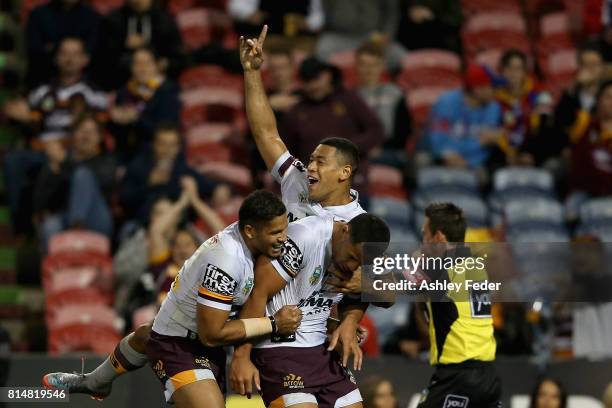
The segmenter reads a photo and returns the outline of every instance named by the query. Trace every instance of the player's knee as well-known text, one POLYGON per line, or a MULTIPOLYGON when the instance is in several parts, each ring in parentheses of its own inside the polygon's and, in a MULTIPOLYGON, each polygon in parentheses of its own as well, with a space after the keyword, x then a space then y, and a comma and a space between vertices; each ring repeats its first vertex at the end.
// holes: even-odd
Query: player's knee
POLYGON ((146 346, 149 340, 152 326, 150 323, 139 326, 133 334, 130 339, 130 344, 133 348, 142 353, 146 353, 146 346))

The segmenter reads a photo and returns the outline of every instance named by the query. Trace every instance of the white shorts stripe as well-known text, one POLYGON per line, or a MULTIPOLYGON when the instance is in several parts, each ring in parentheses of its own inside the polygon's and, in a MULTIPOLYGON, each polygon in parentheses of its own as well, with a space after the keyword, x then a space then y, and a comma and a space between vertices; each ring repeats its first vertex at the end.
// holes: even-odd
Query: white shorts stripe
POLYGON ((359 389, 356 389, 338 399, 337 399, 334 405, 334 408, 342 408, 362 401, 362 397, 360 393, 359 389))
POLYGON ((312 394, 306 393, 292 393, 290 394, 283 395, 283 402, 285 407, 302 403, 317 403, 316 397, 312 394))
MULTIPOLYGON (((197 369, 193 370, 198 381, 203 380, 216 380, 213 373, 210 369, 197 369)), ((165 384, 164 396, 165 396, 167 402, 171 402, 172 396, 175 390, 171 379, 168 379, 165 384)))

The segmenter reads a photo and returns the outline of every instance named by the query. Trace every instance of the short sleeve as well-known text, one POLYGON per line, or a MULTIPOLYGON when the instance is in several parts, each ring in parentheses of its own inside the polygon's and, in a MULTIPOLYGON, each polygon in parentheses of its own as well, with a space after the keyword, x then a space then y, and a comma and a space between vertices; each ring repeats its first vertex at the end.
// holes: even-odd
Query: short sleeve
POLYGON ((297 276, 304 265, 304 255, 307 250, 309 240, 307 228, 303 223, 303 219, 289 224, 287 232, 287 238, 283 246, 281 254, 279 257, 271 262, 273 266, 282 278, 288 282, 297 276))
POLYGON ((302 162, 286 151, 279 158, 274 165, 271 172, 274 178, 281 186, 282 199, 285 204, 302 202, 308 196, 308 189, 306 172, 306 168, 302 162))
POLYGON ((219 256, 213 256, 204 264, 199 266, 202 270, 201 284, 199 288, 197 300, 200 304, 222 310, 230 311, 236 291, 239 286, 242 266, 229 255, 223 257, 220 253, 219 256))

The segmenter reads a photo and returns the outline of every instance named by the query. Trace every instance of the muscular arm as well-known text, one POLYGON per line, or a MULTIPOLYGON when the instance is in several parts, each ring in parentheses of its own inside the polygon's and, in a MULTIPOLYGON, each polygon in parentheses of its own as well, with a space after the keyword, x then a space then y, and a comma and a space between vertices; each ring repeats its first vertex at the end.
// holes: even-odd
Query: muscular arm
POLYGON ((237 342, 246 339, 246 332, 245 327, 241 320, 227 321, 230 312, 199 304, 197 306, 197 315, 198 335, 202 343, 208 347, 214 347, 237 342))
POLYGON ((246 109, 248 121, 258 149, 268 169, 271 170, 278 159, 287 149, 279 135, 276 121, 263 85, 259 68, 263 62, 263 53, 262 49, 267 31, 266 25, 258 39, 245 40, 241 37, 240 56, 244 71, 246 109))
MULTIPOLYGON (((240 319, 261 317, 265 315, 265 308, 268 301, 285 287, 287 283, 278 273, 272 265, 270 259, 265 256, 260 256, 255 265, 255 284, 250 296, 240 312, 240 319)), ((245 343, 236 347, 234 353, 236 357, 249 358, 252 347, 252 343, 245 343)))

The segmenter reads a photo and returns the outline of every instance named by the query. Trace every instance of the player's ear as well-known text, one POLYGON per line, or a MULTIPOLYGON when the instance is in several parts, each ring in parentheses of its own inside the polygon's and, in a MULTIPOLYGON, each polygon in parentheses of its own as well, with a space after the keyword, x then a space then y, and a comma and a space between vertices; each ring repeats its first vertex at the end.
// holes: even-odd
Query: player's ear
POLYGON ((345 181, 351 178, 352 174, 352 168, 349 164, 342 166, 340 173, 340 181, 344 182, 345 181))
POLYGON ((255 235, 255 229, 252 225, 248 224, 244 226, 244 232, 248 239, 253 239, 255 235))

